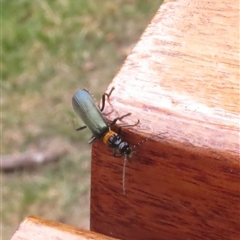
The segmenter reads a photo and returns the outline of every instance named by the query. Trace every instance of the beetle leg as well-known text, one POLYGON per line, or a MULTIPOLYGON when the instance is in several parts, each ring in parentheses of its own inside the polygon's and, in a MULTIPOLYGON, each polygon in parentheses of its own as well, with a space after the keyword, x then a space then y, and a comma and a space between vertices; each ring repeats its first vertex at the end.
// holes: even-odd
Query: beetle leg
POLYGON ((112 88, 109 93, 104 93, 102 96, 102 106, 100 108, 101 113, 104 109, 105 107, 106 96, 109 102, 109 99, 112 93, 115 88, 116 87, 112 87, 112 88))
MULTIPOLYGON (((131 113, 128 113, 120 117, 115 118, 110 124, 110 126, 111 126, 115 125, 118 120, 122 120, 123 118, 131 115, 131 113)), ((120 125, 117 127, 133 127, 139 124, 140 122, 139 118, 135 124, 124 125, 120 125)))
POLYGON ((82 130, 86 128, 86 126, 81 126, 83 127, 79 127, 74 130, 78 131, 82 130))
POLYGON ((133 127, 139 124, 140 122, 139 118, 135 124, 123 125, 119 125, 119 127, 133 127))
POLYGON ((94 135, 89 139, 88 143, 90 144, 97 139, 96 138, 94 135))
POLYGON ((109 99, 112 93, 115 88, 114 86, 113 86, 110 91, 109 93, 108 93, 103 94, 106 95, 108 99, 109 99))
POLYGON ((117 155, 117 148, 113 148, 113 156, 117 158, 123 157, 121 155, 117 155))
POLYGON ((115 123, 119 120, 121 120, 126 117, 131 115, 131 113, 128 113, 120 117, 115 118, 110 124, 111 126, 117 124, 115 123))

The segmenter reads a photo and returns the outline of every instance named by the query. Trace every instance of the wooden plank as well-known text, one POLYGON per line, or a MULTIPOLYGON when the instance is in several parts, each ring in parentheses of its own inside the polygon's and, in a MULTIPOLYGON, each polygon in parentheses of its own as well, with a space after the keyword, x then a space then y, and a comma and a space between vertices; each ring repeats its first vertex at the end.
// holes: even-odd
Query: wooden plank
POLYGON ((53 239, 60 240, 95 240, 99 239, 112 240, 116 239, 104 235, 88 231, 57 222, 52 221, 34 216, 30 216, 25 219, 20 225, 11 239, 12 240, 44 240, 48 239, 55 240, 53 239))
POLYGON ((126 168, 126 195, 122 190, 122 182, 123 160, 112 156, 110 150, 100 140, 94 143, 92 153, 91 225, 91 230, 123 239, 192 239, 237 239, 240 234, 240 202, 239 127, 239 1, 233 0, 211 1, 203 0, 170 0, 164 2, 110 86, 116 88, 111 97, 111 105, 105 111, 109 120, 130 112, 132 116, 124 119, 123 123, 130 124, 140 119, 139 126, 123 130, 123 139, 133 144, 153 134, 163 133, 160 137, 147 141, 139 147, 126 168))

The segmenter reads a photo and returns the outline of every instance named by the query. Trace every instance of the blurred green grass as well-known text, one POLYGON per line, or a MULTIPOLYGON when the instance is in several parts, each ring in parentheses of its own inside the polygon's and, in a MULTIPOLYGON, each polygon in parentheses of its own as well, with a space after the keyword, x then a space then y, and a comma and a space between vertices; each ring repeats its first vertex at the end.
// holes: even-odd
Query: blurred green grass
POLYGON ((26 0, 12 1, 2 0, 2 56, 1 60, 2 70, 2 122, 3 126, 1 154, 10 154, 29 150, 37 146, 46 139, 61 138, 64 144, 71 146, 70 154, 62 158, 59 162, 38 167, 33 169, 19 170, 9 173, 1 173, 2 181, 2 196, 3 206, 2 213, 3 239, 8 239, 25 216, 34 214, 54 220, 77 226, 87 227, 89 218, 90 157, 90 147, 86 143, 91 134, 86 130, 80 133, 73 130, 72 120, 79 122, 71 107, 71 97, 78 88, 89 88, 98 100, 121 66, 124 60, 160 6, 161 1, 123 0, 107 1, 86 0, 76 1, 72 0, 46 1, 48 0, 34 1, 26 0))

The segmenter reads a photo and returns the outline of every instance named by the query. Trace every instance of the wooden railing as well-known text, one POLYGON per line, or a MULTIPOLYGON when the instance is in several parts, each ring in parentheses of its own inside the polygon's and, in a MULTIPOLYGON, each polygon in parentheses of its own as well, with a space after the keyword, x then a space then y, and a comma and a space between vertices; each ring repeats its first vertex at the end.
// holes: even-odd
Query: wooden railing
POLYGON ((23 221, 15 233, 11 240, 63 240, 103 240, 101 239, 108 240, 116 240, 116 238, 112 238, 104 235, 89 231, 81 229, 64 224, 33 216, 30 216, 23 221))
POLYGON ((217 1, 178 0, 164 2, 119 72, 108 88, 116 86, 111 98, 111 104, 105 112, 112 112, 106 117, 111 120, 118 116, 131 112, 131 116, 124 119, 123 124, 133 124, 138 118, 141 122, 136 127, 123 129, 123 139, 134 144, 147 137, 159 134, 156 138, 147 141, 137 148, 126 168, 125 195, 122 190, 123 159, 115 158, 111 155, 111 151, 100 142, 94 143, 92 154, 91 215, 91 230, 126 240, 165 239, 237 239, 240 235, 240 206, 239 123, 240 85, 239 70, 239 2, 230 0, 217 1))

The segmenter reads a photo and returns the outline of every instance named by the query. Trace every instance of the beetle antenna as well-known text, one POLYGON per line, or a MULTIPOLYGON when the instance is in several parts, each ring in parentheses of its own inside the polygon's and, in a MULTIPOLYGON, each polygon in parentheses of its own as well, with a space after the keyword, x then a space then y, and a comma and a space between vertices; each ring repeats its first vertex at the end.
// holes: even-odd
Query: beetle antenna
POLYGON ((150 140, 163 134, 165 133, 158 133, 160 134, 156 134, 149 137, 147 137, 142 140, 136 144, 134 145, 133 146, 134 149, 138 147, 144 143, 145 142, 150 140))
POLYGON ((122 179, 122 183, 123 193, 125 196, 125 181, 126 169, 127 155, 124 155, 123 171, 122 179))

